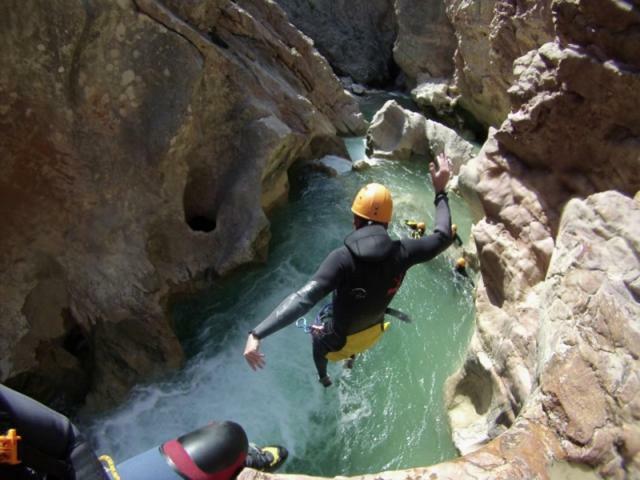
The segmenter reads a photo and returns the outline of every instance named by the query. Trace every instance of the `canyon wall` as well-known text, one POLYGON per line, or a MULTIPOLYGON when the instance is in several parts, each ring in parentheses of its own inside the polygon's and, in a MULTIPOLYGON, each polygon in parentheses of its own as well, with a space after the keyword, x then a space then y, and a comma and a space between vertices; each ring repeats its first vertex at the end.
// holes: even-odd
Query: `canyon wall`
POLYGON ((87 399, 96 408, 119 400, 132 384, 181 364, 183 354, 162 307, 172 289, 205 275, 211 279, 266 254, 270 227, 265 212, 287 197, 287 168, 298 158, 329 152, 344 153, 336 135, 363 132, 364 126, 356 104, 346 95, 327 63, 308 40, 287 22, 280 8, 269 2, 118 0, 5 1, 0 8, 0 58, 4 66, 0 74, 0 209, 3 225, 0 242, 0 377, 3 382, 64 411, 87 399))
POLYGON ((387 86, 406 83, 413 86, 420 77, 451 77, 454 70, 453 55, 456 48, 456 39, 453 28, 446 14, 445 4, 439 0, 433 0, 417 2, 409 0, 342 1, 328 0, 276 0, 288 14, 290 21, 311 38, 339 75, 351 77, 354 81, 373 86, 387 86))
POLYGON ((383 85, 392 82, 396 74, 393 63, 393 47, 397 32, 393 2, 389 0, 277 0, 278 4, 286 11, 289 19, 293 24, 312 39, 319 52, 326 57, 338 75, 349 76, 356 82, 373 85, 383 85))
MULTIPOLYGON (((337 149, 336 133, 364 132, 355 104, 345 95, 327 64, 272 2, 248 1, 15 1, 2 4, 0 95, 0 159, 2 170, 0 208, 4 222, 0 263, 0 368, 4 382, 45 400, 63 391, 60 407, 80 401, 91 390, 90 402, 97 406, 119 399, 131 384, 180 363, 182 354, 161 307, 170 289, 205 275, 218 276, 265 253, 268 239, 266 212, 286 195, 286 170, 294 159, 337 149)), ((640 307, 640 205, 632 198, 640 188, 640 10, 627 1, 448 2, 445 8, 456 38, 455 79, 461 104, 494 130, 473 163, 474 177, 469 183, 485 214, 473 229, 483 276, 477 288, 477 327, 463 366, 448 382, 446 395, 456 444, 464 457, 432 467, 352 477, 366 479, 443 478, 640 478, 640 307)), ((240 478, 311 478, 298 475, 268 475, 246 470, 240 478)))
MULTIPOLYGON (((364 480, 420 478, 529 479, 633 479, 640 478, 640 228, 640 34, 640 10, 634 2, 557 0, 550 2, 451 2, 446 6, 458 39, 455 76, 462 104, 489 125, 496 125, 473 164, 468 184, 484 213, 472 231, 481 262, 481 280, 476 291, 477 325, 463 367, 447 381, 446 398, 455 442, 463 457, 430 467, 349 477, 364 480)), ((248 470, 241 479, 262 478, 248 470)), ((269 478, 293 478, 284 474, 269 478)))

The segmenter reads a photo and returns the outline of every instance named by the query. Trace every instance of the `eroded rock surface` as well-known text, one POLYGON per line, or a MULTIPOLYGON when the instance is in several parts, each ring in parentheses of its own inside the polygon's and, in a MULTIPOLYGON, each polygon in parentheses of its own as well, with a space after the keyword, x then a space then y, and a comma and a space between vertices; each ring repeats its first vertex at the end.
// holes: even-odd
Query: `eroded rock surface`
POLYGON ((499 126, 510 110, 510 101, 507 91, 514 82, 513 63, 515 59, 549 41, 553 41, 554 33, 549 0, 540 1, 530 0, 515 2, 496 0, 453 0, 447 2, 447 13, 454 28, 457 39, 457 48, 455 58, 455 81, 460 97, 460 104, 474 114, 476 118, 486 125, 499 126))
MULTIPOLYGON (((547 460, 552 465, 564 461, 610 478, 638 478, 637 448, 619 445, 638 445, 638 419, 631 397, 637 397, 637 354, 631 344, 614 340, 618 328, 635 338, 638 330, 638 297, 634 286, 639 273, 637 240, 638 204, 631 199, 640 184, 637 173, 640 162, 638 101, 638 69, 620 61, 630 59, 625 41, 614 47, 610 37, 638 23, 639 16, 620 3, 610 2, 596 13, 587 2, 554 4, 559 42, 542 45, 516 61, 517 82, 509 89, 514 110, 485 145, 475 164, 475 188, 486 216, 473 229, 482 267, 482 281, 477 292, 477 328, 466 364, 486 366, 486 391, 493 392, 491 406, 466 417, 468 423, 457 434, 462 450, 472 450, 516 422, 530 420, 551 429, 561 449, 547 460), (603 31, 587 40, 576 34, 567 14, 603 31)), ((455 397, 466 377, 467 366, 448 389, 453 406, 474 404, 455 397)), ((547 472, 561 472, 564 467, 549 467, 547 472)))
POLYGON ((362 131, 364 126, 354 101, 346 95, 330 68, 308 40, 290 25, 279 7, 269 2, 118 0, 92 2, 4 2, 2 8, 0 94, 0 160, 3 173, 0 183, 0 209, 3 219, 0 266, 0 370, 2 381, 47 402, 58 397, 60 409, 81 401, 90 390, 92 405, 103 405, 120 398, 133 383, 180 364, 183 355, 160 306, 172 287, 204 274, 219 275, 265 254, 269 235, 265 212, 287 195, 286 171, 294 160, 315 152, 343 154, 335 134, 362 131))
POLYGON ((357 82, 372 85, 383 85, 391 83, 395 77, 393 58, 393 47, 397 32, 393 0, 277 0, 278 4, 286 11, 291 22, 312 39, 318 49, 328 60, 339 75, 348 76, 357 82))
POLYGON ((395 7, 398 31, 393 50, 393 56, 395 61, 407 78, 410 85, 414 86, 420 76, 435 78, 450 78, 454 70, 454 65, 452 60, 456 47, 456 39, 453 28, 446 14, 445 2, 434 0, 416 2, 412 0, 395 0, 395 7))

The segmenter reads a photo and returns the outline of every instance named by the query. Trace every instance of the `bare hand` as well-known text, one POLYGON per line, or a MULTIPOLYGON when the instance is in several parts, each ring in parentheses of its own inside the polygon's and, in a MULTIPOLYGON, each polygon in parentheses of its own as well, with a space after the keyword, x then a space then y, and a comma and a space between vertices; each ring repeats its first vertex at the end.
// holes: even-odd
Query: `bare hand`
POLYGON ((265 363, 264 354, 259 352, 260 344, 260 340, 253 335, 254 334, 249 334, 246 344, 244 352, 244 356, 250 367, 255 371, 264 367, 265 363))
POLYGON ((430 163, 429 168, 433 185, 436 193, 444 192, 451 174, 451 161, 443 152, 437 156, 438 169, 437 172, 434 163, 430 163))

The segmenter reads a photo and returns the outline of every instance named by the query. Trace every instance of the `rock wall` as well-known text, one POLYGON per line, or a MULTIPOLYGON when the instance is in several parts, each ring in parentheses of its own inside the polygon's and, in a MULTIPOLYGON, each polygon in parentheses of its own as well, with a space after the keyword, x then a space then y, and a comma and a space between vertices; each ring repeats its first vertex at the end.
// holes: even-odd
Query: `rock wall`
POLYGON ((560 449, 547 458, 547 472, 559 461, 582 466, 607 478, 638 478, 639 415, 634 399, 638 394, 638 356, 632 343, 640 330, 637 284, 639 276, 637 232, 639 205, 632 198, 640 185, 639 45, 632 47, 627 38, 637 39, 640 11, 622 4, 555 1, 552 8, 557 42, 545 44, 515 60, 516 83, 509 89, 513 111, 486 144, 476 162, 476 191, 486 215, 473 229, 482 267, 482 281, 477 292, 477 329, 464 367, 450 383, 449 398, 453 417, 459 422, 455 440, 462 451, 472 451, 515 424, 533 423, 551 431, 560 449), (465 405, 481 405, 479 394, 490 398, 483 409, 473 408, 474 415, 464 415, 465 405), (619 341, 617 331, 626 331, 629 339, 619 341))
POLYGON ((338 75, 350 77, 357 82, 372 85, 383 85, 391 83, 397 74, 393 62, 393 47, 397 32, 393 0, 277 0, 278 4, 286 11, 291 22, 313 40, 320 53, 326 57, 338 75))
POLYGON ((438 0, 421 1, 417 2, 413 0, 395 0, 396 17, 398 24, 398 32, 393 51, 394 60, 406 76, 410 86, 415 85, 422 77, 429 78, 449 78, 453 74, 454 66, 452 60, 456 47, 456 39, 453 28, 446 14, 445 2, 438 0))
POLYGON ((172 289, 207 273, 211 278, 266 254, 269 224, 264 212, 287 196, 286 170, 296 158, 312 155, 314 150, 339 152, 336 133, 363 132, 364 124, 352 99, 346 95, 325 60, 314 49, 311 43, 285 20, 285 14, 273 3, 258 1, 221 1, 91 0, 13 1, 1 5, 0 138, 0 209, 3 225, 0 241, 0 377, 3 382, 63 410, 84 400, 89 391, 89 404, 99 406, 119 400, 133 383, 179 365, 183 356, 162 307, 172 289))
POLYGON ((453 74, 454 64, 451 60, 457 44, 452 26, 446 14, 444 2, 437 0, 418 2, 407 0, 341 1, 329 0, 276 0, 286 11, 292 23, 313 39, 318 49, 330 62, 338 75, 350 77, 357 82, 373 86, 393 85, 399 73, 404 73, 403 78, 412 87, 420 76, 433 77, 449 77, 453 74))
POLYGON ((510 100, 506 90, 514 83, 513 64, 515 59, 549 41, 554 39, 554 31, 549 0, 528 0, 515 2, 504 0, 453 0, 447 2, 447 13, 454 28, 457 41, 457 48, 455 56, 455 83, 461 106, 468 110, 483 124, 498 127, 506 117, 510 110, 510 100))
MULTIPOLYGON (((602 2, 557 0, 550 3, 487 4, 463 2, 451 5, 449 11, 459 38, 478 38, 466 46, 480 49, 489 60, 500 51, 496 26, 502 26, 503 38, 529 38, 533 50, 511 51, 514 71, 492 67, 460 90, 462 101, 496 125, 479 155, 467 166, 472 170, 465 183, 481 204, 484 215, 473 231, 481 263, 482 279, 476 291, 477 325, 464 365, 447 383, 446 397, 456 444, 464 455, 458 459, 430 467, 349 477, 354 479, 457 478, 492 479, 640 478, 640 294, 640 205, 637 193, 640 189, 640 9, 634 4, 612 0, 602 2), (471 90, 482 82, 495 83, 501 99, 486 103, 490 89, 471 90), (474 28, 459 15, 486 19, 474 28), (504 16, 506 6, 521 14, 504 16), (523 20, 532 14, 529 28, 523 20)), ((262 477, 247 470, 242 480, 262 477)), ((283 474, 269 478, 292 478, 283 474)))

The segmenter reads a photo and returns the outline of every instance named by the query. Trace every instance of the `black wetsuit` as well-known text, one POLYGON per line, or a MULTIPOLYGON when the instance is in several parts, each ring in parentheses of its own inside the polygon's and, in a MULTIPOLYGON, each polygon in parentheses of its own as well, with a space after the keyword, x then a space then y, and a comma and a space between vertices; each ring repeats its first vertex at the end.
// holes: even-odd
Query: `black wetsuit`
POLYGON ((67 418, 32 399, 0 384, 0 433, 4 434, 10 428, 14 428, 21 439, 18 443, 19 458, 23 462, 16 466, 0 464, 0 479, 5 480, 41 479, 54 480, 109 480, 94 452, 76 428, 67 418))
POLYGON ((326 376, 326 353, 340 350, 346 342, 346 337, 383 321, 385 310, 399 288, 408 269, 414 265, 430 260, 447 248, 452 243, 450 211, 446 194, 441 193, 436 196, 436 226, 433 233, 418 239, 392 240, 383 225, 373 224, 358 229, 345 238, 345 245, 331 252, 308 283, 296 292, 290 295, 266 318, 252 332, 259 340, 292 323, 304 314, 329 293, 333 292, 333 316, 322 335, 313 335, 313 354, 320 379, 326 376))

